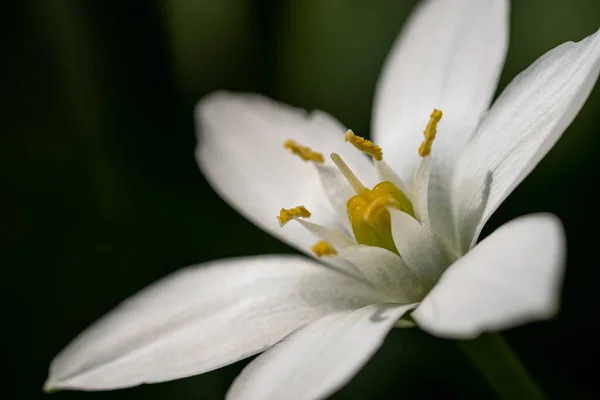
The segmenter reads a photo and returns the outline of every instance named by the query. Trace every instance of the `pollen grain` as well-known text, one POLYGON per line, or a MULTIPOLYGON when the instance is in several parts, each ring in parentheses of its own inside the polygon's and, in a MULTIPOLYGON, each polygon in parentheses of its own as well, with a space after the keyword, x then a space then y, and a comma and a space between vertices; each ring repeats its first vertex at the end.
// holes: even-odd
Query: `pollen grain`
POLYGON ((337 251, 335 249, 331 244, 326 241, 320 241, 314 245, 311 249, 316 256, 320 258, 320 257, 327 256, 333 256, 337 255, 337 251))
POLYGON ((383 154, 381 148, 370 141, 354 134, 352 130, 348 130, 345 136, 345 141, 350 142, 353 146, 374 158, 376 160, 381 162, 383 154))
POLYGON ((419 156, 424 157, 428 156, 431 152, 431 148, 437 132, 437 126, 442 117, 443 113, 439 109, 434 109, 430 116, 430 119, 428 123, 424 132, 424 138, 418 150, 419 156))
POLYGON ((312 151, 309 147, 303 146, 299 144, 293 140, 289 139, 284 143, 284 147, 290 150, 293 154, 297 155, 302 159, 307 162, 309 161, 313 161, 321 164, 325 162, 323 155, 320 153, 312 151))
POLYGON ((303 206, 298 206, 293 208, 287 209, 281 209, 278 217, 277 218, 281 227, 282 227, 290 221, 297 218, 309 218, 312 214, 303 206))

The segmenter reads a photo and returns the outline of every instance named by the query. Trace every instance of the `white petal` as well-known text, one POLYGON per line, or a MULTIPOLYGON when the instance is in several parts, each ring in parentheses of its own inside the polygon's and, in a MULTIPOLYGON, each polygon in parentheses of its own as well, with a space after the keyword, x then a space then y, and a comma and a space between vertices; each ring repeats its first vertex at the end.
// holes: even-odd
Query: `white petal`
POLYGON ((374 163, 376 170, 379 182, 388 181, 395 185, 399 189, 410 199, 412 199, 411 191, 409 187, 400 177, 383 159, 374 163))
POLYGON ((249 364, 235 380, 227 395, 228 400, 262 400, 277 399, 296 400, 325 398, 347 383, 362 367, 383 343, 388 332, 399 318, 415 305, 380 304, 368 306, 359 310, 335 313, 322 318, 295 332, 249 364))
POLYGON ((280 209, 304 205, 312 214, 312 221, 334 228, 340 228, 338 220, 325 195, 317 171, 311 163, 305 162, 282 147, 285 141, 289 138, 322 154, 329 164, 328 155, 332 152, 338 152, 358 176, 367 184, 374 182, 374 173, 371 163, 365 155, 350 146, 344 146, 344 136, 346 129, 331 117, 321 112, 308 113, 303 110, 284 105, 256 94, 236 94, 225 92, 216 92, 201 100, 196 107, 196 120, 198 140, 196 155, 199 166, 212 187, 235 209, 264 230, 301 250, 310 254, 309 247, 314 244, 314 236, 297 224, 289 224, 281 229, 276 218, 280 209))
POLYGON ((464 252, 475 243, 483 225, 500 204, 533 169, 560 137, 579 111, 595 84, 600 70, 600 30, 593 35, 577 43, 566 43, 548 52, 515 78, 497 100, 468 144, 456 170, 454 191, 457 222, 461 233, 461 247, 464 252))
POLYGON ((516 219, 502 226, 449 268, 412 316, 421 328, 437 336, 460 339, 474 338, 483 332, 509 328, 528 322, 552 317, 558 310, 565 260, 565 241, 562 225, 556 217, 549 214, 535 214, 516 219))
POLYGON ((441 109, 444 113, 433 148, 434 156, 431 173, 431 182, 435 189, 429 191, 429 195, 439 197, 431 200, 441 205, 430 210, 433 229, 441 235, 449 236, 453 235, 450 199, 450 180, 452 170, 458 155, 478 123, 483 112, 488 108, 495 90, 505 57, 508 35, 508 2, 504 0, 425 0, 414 11, 390 52, 379 81, 374 101, 373 140, 383 148, 385 159, 407 184, 411 185, 415 170, 420 160, 416 152, 423 137, 422 133, 434 108, 441 109))
POLYGON ((415 278, 422 286, 428 290, 432 288, 449 264, 448 259, 445 254, 444 250, 440 244, 430 232, 427 227, 421 224, 411 216, 401 211, 394 209, 390 209, 392 232, 395 244, 402 258, 415 278))
POLYGON ((434 108, 440 108, 444 113, 434 147, 441 157, 452 156, 463 146, 482 114, 488 107, 495 90, 507 48, 508 4, 503 0, 427 0, 422 2, 412 14, 391 50, 378 83, 374 106, 373 127, 374 140, 384 149, 384 157, 406 182, 410 182, 419 160, 417 152, 428 117, 434 108))
POLYGON ((301 219, 297 219, 296 222, 300 224, 309 231, 317 238, 326 241, 334 247, 334 248, 339 249, 356 244, 356 242, 351 238, 341 233, 321 225, 312 223, 301 219))
MULTIPOLYGON (((298 218, 295 222, 300 224, 314 235, 315 235, 315 245, 318 239, 324 240, 334 247, 337 251, 357 244, 352 239, 338 232, 322 226, 298 218)), ((338 257, 331 257, 327 256, 319 259, 323 262, 343 273, 348 274, 361 280, 370 281, 355 265, 338 257)))
POLYGON ((367 279, 384 292, 391 296, 390 300, 404 303, 420 301, 425 293, 425 289, 417 280, 411 271, 400 256, 386 249, 374 246, 358 245, 354 245, 338 250, 338 257, 349 262, 365 275, 367 279))
POLYGON ((380 296, 364 284, 328 269, 322 265, 303 257, 291 256, 262 256, 218 261, 181 270, 163 279, 130 298, 85 331, 65 348, 52 362, 45 389, 74 389, 97 390, 123 388, 145 383, 165 381, 198 374, 221 367, 264 350, 300 326, 330 312, 351 309, 382 301, 380 296))
POLYGON ((345 233, 352 233, 352 230, 347 210, 347 204, 349 199, 357 193, 354 190, 344 177, 337 167, 326 165, 315 165, 320 177, 322 186, 331 206, 337 215, 338 219, 345 230, 345 233))
POLYGON ((430 226, 428 203, 428 196, 429 180, 431 161, 431 156, 427 156, 422 159, 415 173, 412 190, 413 196, 413 206, 415 215, 420 222, 426 226, 430 226))

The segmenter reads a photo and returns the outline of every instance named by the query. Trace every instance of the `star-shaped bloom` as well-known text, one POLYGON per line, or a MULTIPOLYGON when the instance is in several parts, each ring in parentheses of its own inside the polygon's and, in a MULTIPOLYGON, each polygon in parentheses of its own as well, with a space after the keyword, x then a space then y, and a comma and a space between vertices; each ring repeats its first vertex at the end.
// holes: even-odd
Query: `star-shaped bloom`
POLYGON ((266 231, 309 256, 269 255, 215 261, 179 271, 135 295, 81 334, 52 363, 46 388, 97 390, 121 388, 200 374, 265 351, 246 366, 227 394, 230 399, 309 399, 325 397, 345 384, 365 364, 394 326, 415 325, 437 336, 462 339, 553 316, 557 312, 565 258, 563 230, 558 218, 547 214, 528 215, 507 223, 476 245, 478 237, 488 218, 552 147, 577 114, 595 84, 600 70, 600 31, 576 43, 568 42, 548 52, 515 78, 489 108, 507 50, 508 4, 501 0, 423 1, 409 20, 387 60, 376 91, 371 142, 357 136, 324 112, 305 112, 254 94, 214 93, 199 102, 196 112, 198 138, 197 161, 210 184, 231 206, 266 231))

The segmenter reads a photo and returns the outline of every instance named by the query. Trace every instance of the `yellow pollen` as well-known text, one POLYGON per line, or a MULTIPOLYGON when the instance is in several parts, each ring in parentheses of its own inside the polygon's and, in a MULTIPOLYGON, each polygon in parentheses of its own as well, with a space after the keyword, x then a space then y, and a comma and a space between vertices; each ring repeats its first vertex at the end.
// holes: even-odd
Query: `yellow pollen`
POLYGON ((428 123, 424 132, 424 139, 421 144, 418 150, 418 154, 422 157, 428 156, 431 152, 431 148, 437 132, 437 126, 443 115, 442 111, 434 109, 430 116, 430 119, 428 123))
POLYGON ((363 152, 369 155, 378 161, 381 161, 383 153, 381 148, 370 141, 354 134, 352 130, 348 130, 345 136, 345 141, 350 142, 354 147, 363 152))
POLYGON ((294 141, 290 139, 284 143, 284 147, 290 150, 293 154, 297 155, 305 161, 313 161, 319 163, 324 163, 324 158, 322 154, 317 152, 312 151, 309 147, 303 146, 294 141))
POLYGON ((331 244, 326 241, 320 241, 314 245, 311 249, 316 256, 320 258, 320 257, 327 256, 333 256, 337 255, 337 251, 335 249, 331 244))
POLYGON ((312 214, 303 206, 299 206, 289 209, 281 209, 278 218, 279 223, 282 227, 290 221, 297 218, 309 218, 312 214))

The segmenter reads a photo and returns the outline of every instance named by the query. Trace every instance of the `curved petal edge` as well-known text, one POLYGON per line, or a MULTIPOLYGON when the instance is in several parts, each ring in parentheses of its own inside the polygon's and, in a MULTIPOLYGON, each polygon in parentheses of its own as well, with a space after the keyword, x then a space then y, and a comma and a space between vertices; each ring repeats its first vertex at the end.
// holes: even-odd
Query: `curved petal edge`
POLYGON ((550 214, 533 214, 510 221, 498 229, 450 267, 412 315, 416 322, 424 330, 439 337, 459 339, 472 339, 484 332, 495 331, 512 327, 528 322, 550 318, 558 312, 564 270, 566 249, 564 232, 560 219, 550 214))

